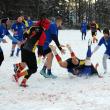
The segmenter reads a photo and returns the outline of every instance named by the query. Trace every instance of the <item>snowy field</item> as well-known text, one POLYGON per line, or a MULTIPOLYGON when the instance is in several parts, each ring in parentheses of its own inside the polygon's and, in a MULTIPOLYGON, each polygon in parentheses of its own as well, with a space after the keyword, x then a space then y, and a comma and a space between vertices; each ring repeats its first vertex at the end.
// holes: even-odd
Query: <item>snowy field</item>
MULTIPOLYGON (((44 63, 40 63, 38 66, 39 68, 37 73, 33 74, 29 81, 28 82, 29 87, 27 88, 22 88, 12 81, 13 69, 13 64, 20 61, 20 58, 15 57, 11 58, 8 56, 10 56, 11 46, 11 41, 7 38, 5 39, 9 40, 7 44, 0 44, 4 52, 5 58, 5 60, 0 68, 0 110, 110 110, 110 62, 108 59, 108 74, 104 75, 104 78, 99 78, 96 76, 91 77, 87 79, 84 78, 86 77, 74 77, 70 78, 66 69, 61 68, 57 63, 55 58, 54 58, 52 70, 53 73, 59 77, 56 79, 46 79, 42 77, 39 73, 40 70, 43 64, 44 63)), ((71 45, 74 51, 79 58, 84 59, 86 55, 88 38, 89 40, 90 36, 90 30, 87 34, 87 38, 86 41, 82 41, 81 38, 81 34, 79 30, 68 30, 70 31, 64 30, 66 31, 60 31, 59 36, 59 38, 62 44, 67 44, 67 43, 71 45)), ((98 69, 98 70, 100 74, 103 74, 102 59, 103 54, 105 49, 103 45, 99 51, 95 53, 92 57, 92 64, 96 64, 98 61, 100 65, 98 69)), ((66 50, 67 54, 62 56, 63 60, 67 58, 69 58, 69 54, 66 50)), ((98 32, 98 36, 99 40, 102 36, 102 34, 98 32)), ((96 45, 97 44, 92 44, 92 48, 93 50, 96 45)))

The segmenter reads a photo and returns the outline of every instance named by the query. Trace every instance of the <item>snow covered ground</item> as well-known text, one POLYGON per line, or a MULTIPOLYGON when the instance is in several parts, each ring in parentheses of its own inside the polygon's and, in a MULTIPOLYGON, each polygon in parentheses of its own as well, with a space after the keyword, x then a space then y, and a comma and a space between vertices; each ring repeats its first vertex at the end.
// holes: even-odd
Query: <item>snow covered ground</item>
MULTIPOLYGON (((28 82, 29 87, 27 88, 22 88, 12 81, 13 69, 13 64, 20 61, 20 58, 15 57, 11 58, 9 57, 11 48, 11 42, 7 37, 8 43, 6 44, 0 44, 1 45, 4 52, 5 58, 5 60, 0 68, 0 110, 110 110, 110 70, 109 65, 110 67, 110 62, 108 59, 108 74, 104 75, 104 79, 101 79, 96 76, 91 77, 88 79, 83 78, 85 77, 76 77, 70 78, 66 69, 61 68, 57 63, 55 57, 54 60, 52 70, 54 74, 58 76, 58 78, 53 80, 54 79, 46 79, 42 77, 39 73, 40 70, 43 64, 42 63, 38 65, 39 69, 38 68, 38 72, 33 75, 32 76, 28 82)), ((81 34, 79 30, 66 30, 64 31, 60 31, 59 36, 59 38, 62 44, 70 44, 78 57, 84 59, 86 55, 88 38, 89 40, 90 36, 90 31, 88 32, 86 41, 81 41, 81 34)), ((105 49, 103 45, 99 51, 95 53, 92 57, 92 61, 94 65, 98 62, 100 63, 100 67, 98 69, 100 74, 103 74, 102 59, 103 54, 105 49)), ((64 60, 69 57, 69 54, 67 50, 67 54, 62 56, 63 60, 64 60)), ((98 32, 98 38, 100 39, 102 35, 102 34, 98 32)), ((93 46, 92 44, 92 50, 96 45, 95 43, 93 46)))

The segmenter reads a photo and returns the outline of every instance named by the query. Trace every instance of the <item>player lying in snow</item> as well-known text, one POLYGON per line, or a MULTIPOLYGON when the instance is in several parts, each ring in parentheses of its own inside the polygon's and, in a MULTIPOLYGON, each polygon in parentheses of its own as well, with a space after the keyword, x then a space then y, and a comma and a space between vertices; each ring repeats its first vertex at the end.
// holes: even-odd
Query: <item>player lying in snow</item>
POLYGON ((84 74, 88 76, 95 74, 97 74, 98 76, 98 77, 102 78, 103 77, 98 74, 97 67, 98 67, 98 63, 94 66, 91 62, 90 57, 91 59, 91 43, 89 40, 88 44, 88 48, 87 55, 85 60, 82 60, 77 58, 69 45, 67 45, 67 47, 71 54, 71 58, 68 59, 64 61, 63 62, 60 56, 59 56, 56 50, 56 47, 54 46, 50 46, 50 47, 55 55, 56 58, 60 66, 64 68, 67 68, 68 72, 72 73, 74 75, 83 75, 84 74))

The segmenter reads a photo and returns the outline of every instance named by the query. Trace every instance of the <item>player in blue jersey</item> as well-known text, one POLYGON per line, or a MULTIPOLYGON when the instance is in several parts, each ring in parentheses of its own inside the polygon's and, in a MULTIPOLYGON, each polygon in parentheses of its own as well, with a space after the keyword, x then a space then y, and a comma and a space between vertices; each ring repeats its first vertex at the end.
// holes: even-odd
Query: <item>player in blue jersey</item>
POLYGON ((85 40, 87 31, 87 23, 85 19, 83 19, 83 22, 81 24, 81 28, 82 36, 82 40, 85 40))
POLYGON ((100 40, 98 44, 92 53, 94 53, 99 49, 102 44, 104 44, 106 48, 106 50, 103 56, 103 63, 104 73, 107 73, 107 59, 110 59, 110 38, 109 29, 108 28, 104 28, 103 33, 104 35, 100 40))
POLYGON ((67 45, 67 47, 71 55, 71 58, 66 59, 68 60, 62 61, 62 60, 60 56, 58 54, 56 50, 56 47, 54 46, 50 46, 50 47, 55 55, 56 58, 60 66, 67 69, 69 73, 72 73, 74 75, 78 75, 83 76, 81 75, 86 75, 87 77, 93 75, 93 74, 97 74, 97 76, 101 78, 103 77, 99 75, 97 70, 98 64, 98 62, 94 67, 93 64, 91 62, 91 54, 92 56, 91 49, 91 41, 89 40, 88 44, 88 48, 86 56, 86 57, 87 58, 82 60, 76 57, 75 53, 74 53, 69 45, 67 45))
POLYGON ((40 74, 47 78, 55 78, 57 77, 53 75, 51 71, 51 69, 53 58, 53 54, 49 46, 49 44, 53 41, 54 41, 58 48, 61 52, 62 53, 64 53, 64 49, 62 49, 62 47, 60 43, 59 44, 58 35, 58 28, 61 27, 62 23, 62 18, 61 17, 57 17, 55 22, 52 22, 48 30, 47 32, 46 30, 46 41, 44 45, 44 49, 43 47, 44 53, 43 51, 45 58, 46 56, 46 61, 41 71, 40 70, 40 74), (47 68, 47 72, 46 74, 46 70, 47 68))
MULTIPOLYGON (((9 18, 4 18, 1 20, 0 31, 0 43, 3 42, 3 43, 7 43, 7 42, 4 38, 5 34, 7 36, 12 40, 18 43, 18 40, 12 37, 8 31, 7 26, 10 25, 10 21, 9 18)), ((1 46, 0 47, 0 67, 2 63, 4 59, 4 57, 3 52, 1 46)))
MULTIPOLYGON (((23 22, 22 24, 22 17, 18 17, 16 22, 13 24, 11 28, 14 34, 13 33, 13 37, 17 39, 18 41, 22 42, 23 40, 23 32, 24 32, 26 27, 25 26, 23 22)), ((13 41, 12 42, 12 50, 10 56, 12 57, 14 54, 15 49, 17 44, 17 42, 13 41)), ((20 49, 20 45, 18 45, 17 52, 16 51, 16 56, 19 56, 20 49)))

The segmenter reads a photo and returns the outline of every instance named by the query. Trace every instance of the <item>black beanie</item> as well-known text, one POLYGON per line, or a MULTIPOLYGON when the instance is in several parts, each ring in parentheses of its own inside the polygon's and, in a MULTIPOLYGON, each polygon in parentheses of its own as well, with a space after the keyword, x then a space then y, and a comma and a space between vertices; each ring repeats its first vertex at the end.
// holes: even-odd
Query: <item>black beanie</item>
POLYGON ((1 23, 5 23, 5 25, 8 19, 9 21, 9 18, 2 18, 1 21, 1 23))
POLYGON ((103 33, 110 35, 109 34, 109 29, 108 28, 104 28, 103 33))

